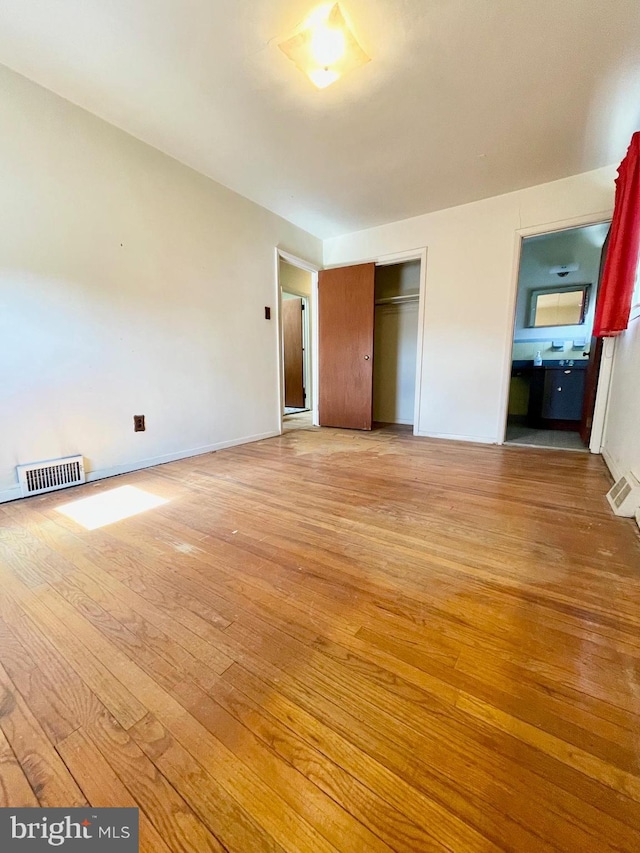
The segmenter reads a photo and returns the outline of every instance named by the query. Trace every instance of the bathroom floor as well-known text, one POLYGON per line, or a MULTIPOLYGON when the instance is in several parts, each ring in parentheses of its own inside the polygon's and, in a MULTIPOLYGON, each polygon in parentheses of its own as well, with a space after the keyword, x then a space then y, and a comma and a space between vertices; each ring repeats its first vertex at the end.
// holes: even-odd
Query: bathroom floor
POLYGON ((589 452, 583 443, 578 432, 558 430, 542 430, 520 425, 509 424, 507 428, 506 443, 526 446, 543 447, 576 451, 589 452))

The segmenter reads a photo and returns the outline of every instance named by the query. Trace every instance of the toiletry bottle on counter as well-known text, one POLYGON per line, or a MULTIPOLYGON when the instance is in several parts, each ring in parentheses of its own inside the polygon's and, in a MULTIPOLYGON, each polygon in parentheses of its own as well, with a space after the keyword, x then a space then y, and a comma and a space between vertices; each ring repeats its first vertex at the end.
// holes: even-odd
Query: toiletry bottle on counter
POLYGON ((534 358, 533 365, 537 367, 542 366, 542 360, 541 351, 537 351, 535 356, 534 358))

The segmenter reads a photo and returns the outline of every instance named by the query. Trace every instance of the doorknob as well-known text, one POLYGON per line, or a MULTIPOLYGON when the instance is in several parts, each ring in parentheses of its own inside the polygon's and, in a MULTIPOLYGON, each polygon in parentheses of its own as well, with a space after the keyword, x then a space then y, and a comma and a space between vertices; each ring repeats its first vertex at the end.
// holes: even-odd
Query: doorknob
POLYGON ((370 356, 369 355, 365 355, 364 358, 364 360, 369 360, 370 358, 370 356))

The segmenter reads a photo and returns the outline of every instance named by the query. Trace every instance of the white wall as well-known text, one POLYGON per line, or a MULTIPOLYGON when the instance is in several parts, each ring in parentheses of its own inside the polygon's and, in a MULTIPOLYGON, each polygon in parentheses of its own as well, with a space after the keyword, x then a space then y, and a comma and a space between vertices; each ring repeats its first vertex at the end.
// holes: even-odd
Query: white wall
POLYGON ((15 464, 82 453, 95 477, 280 431, 277 323, 264 320, 264 305, 277 306, 274 260, 274 245, 317 263, 321 260, 321 241, 21 77, 0 67, 0 500, 16 496, 15 464), (146 414, 147 432, 133 434, 133 414, 146 414))
POLYGON ((613 166, 516 192, 324 241, 324 258, 326 267, 354 263, 428 247, 421 396, 418 430, 419 434, 487 442, 500 441, 503 435, 512 340, 519 229, 561 227, 571 220, 609 215, 613 206, 615 170, 613 166))
POLYGON ((630 470, 640 477, 640 316, 629 323, 629 329, 617 338, 607 417, 603 445, 603 453, 615 480, 630 470))

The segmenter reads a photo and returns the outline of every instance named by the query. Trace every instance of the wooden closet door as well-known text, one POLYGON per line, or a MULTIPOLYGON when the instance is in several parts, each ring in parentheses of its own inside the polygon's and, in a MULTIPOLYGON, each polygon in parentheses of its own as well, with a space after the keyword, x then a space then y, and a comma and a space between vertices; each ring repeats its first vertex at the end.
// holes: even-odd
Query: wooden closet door
POLYGON ((372 425, 374 312, 375 264, 370 263, 319 272, 318 293, 319 360, 319 423, 323 426, 370 430, 372 425))

